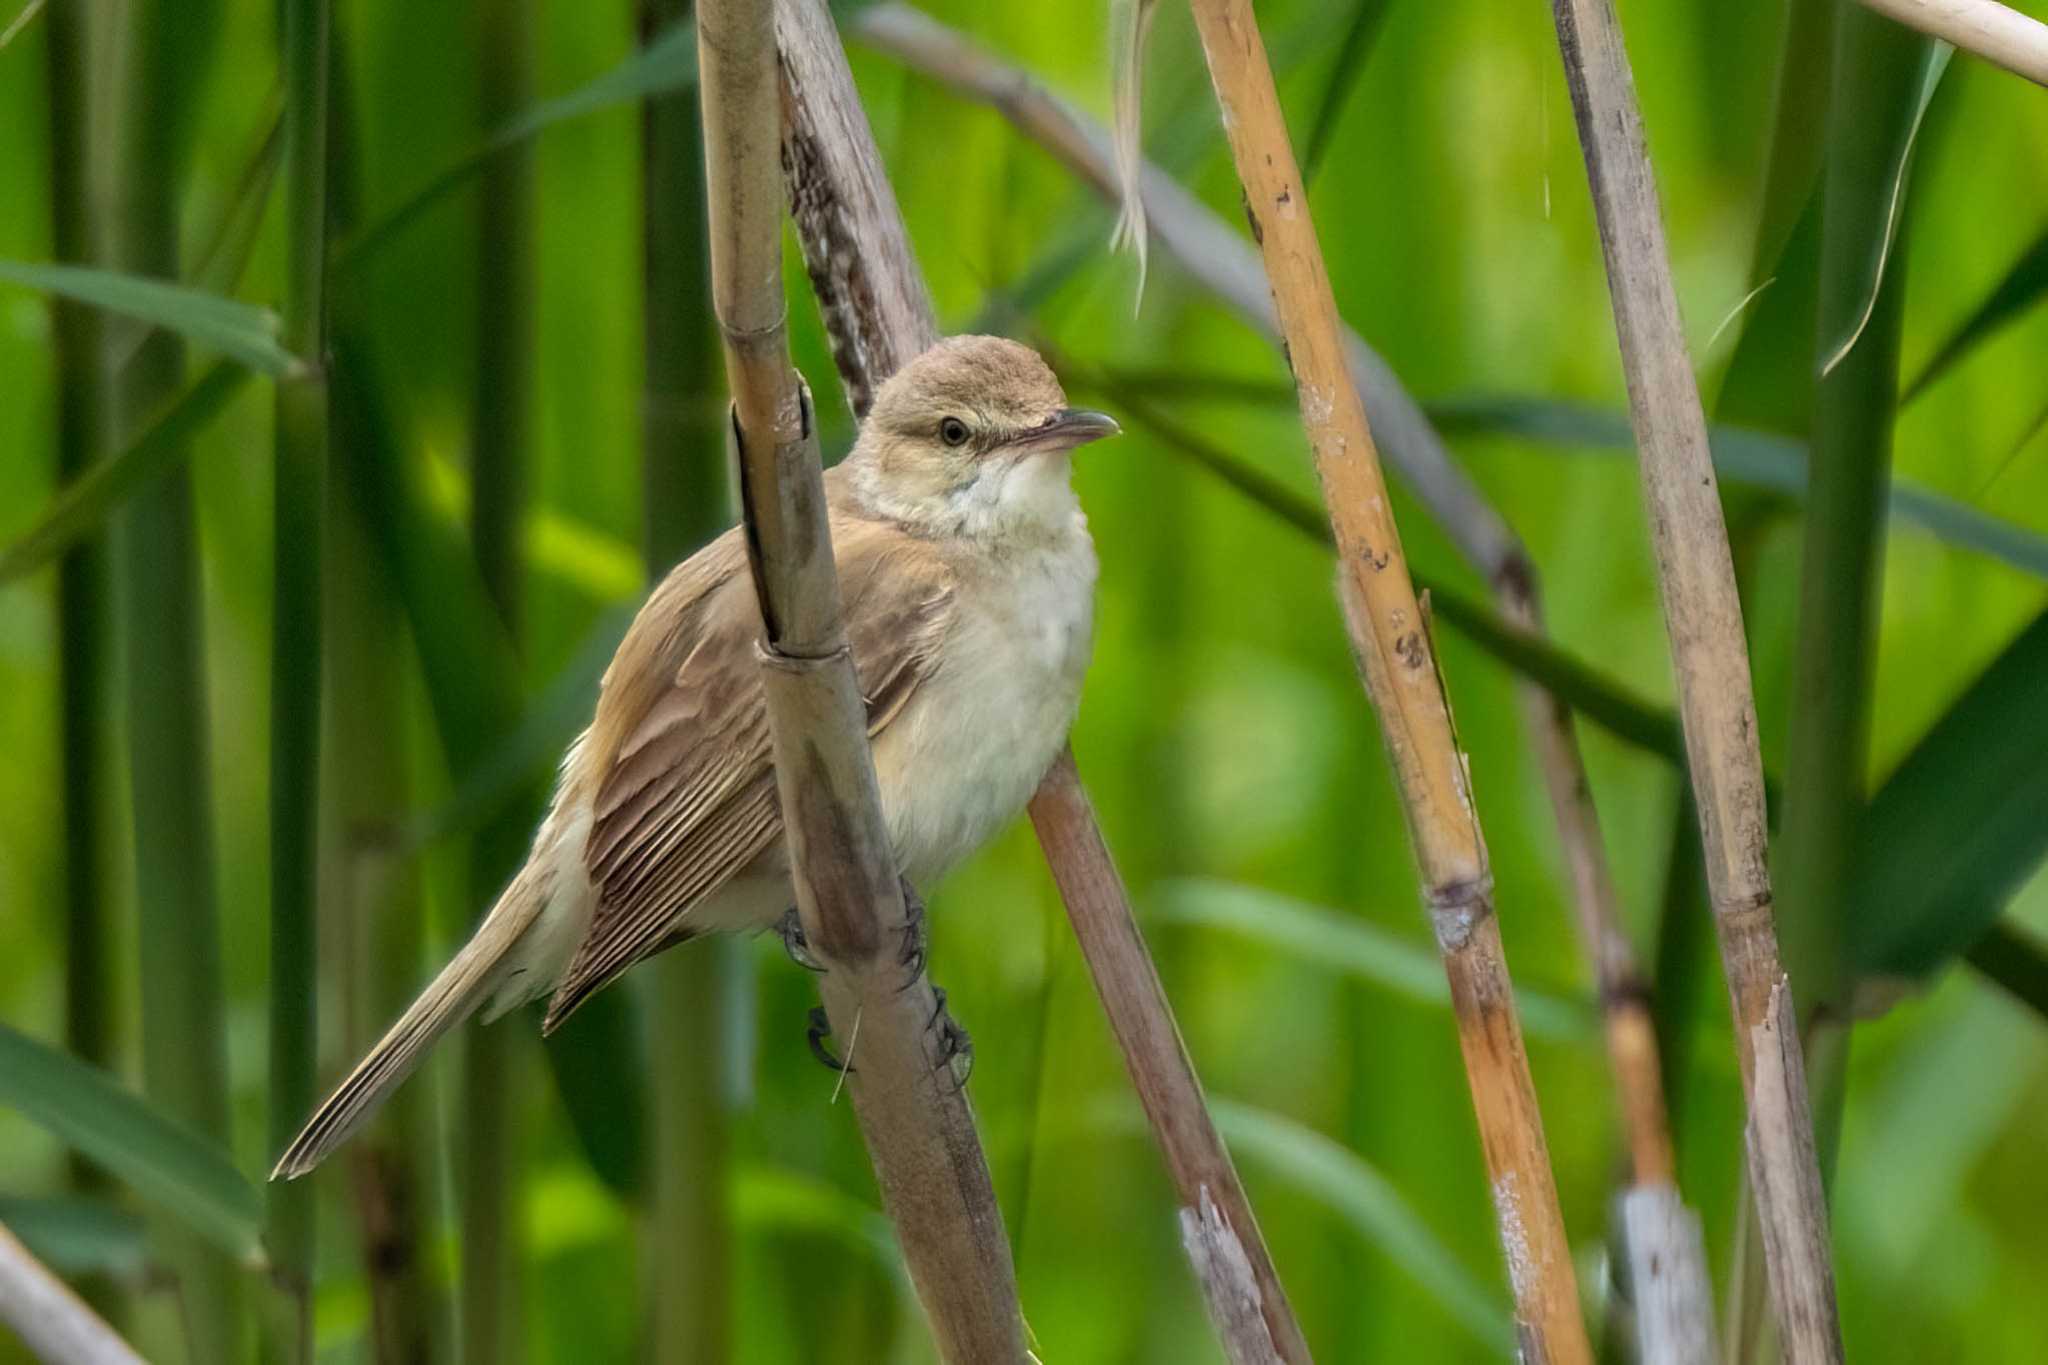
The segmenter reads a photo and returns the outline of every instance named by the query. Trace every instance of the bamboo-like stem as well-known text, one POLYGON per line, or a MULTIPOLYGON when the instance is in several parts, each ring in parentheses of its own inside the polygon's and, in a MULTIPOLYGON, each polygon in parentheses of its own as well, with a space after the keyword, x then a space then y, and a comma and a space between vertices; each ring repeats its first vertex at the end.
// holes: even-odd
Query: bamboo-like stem
POLYGON ((970 1108, 932 1021, 938 1002, 921 969, 907 975, 900 946, 912 930, 882 819, 861 701, 844 635, 811 406, 788 358, 781 280, 780 118, 773 16, 762 0, 708 0, 697 7, 713 286, 740 451, 742 502, 764 629, 761 654, 780 795, 800 914, 811 950, 826 967, 818 982, 828 1018, 852 1061, 849 1088, 882 1194, 943 1360, 1017 1363, 1026 1357, 1009 1246, 970 1108))
MULTIPOLYGON (((652 1069, 651 1208, 647 1221, 646 1281, 651 1312, 648 1359, 721 1365, 731 1354, 731 1219, 728 1204, 728 1087, 725 1075, 734 1032, 728 1004, 746 964, 729 941, 714 938, 655 960, 650 1008, 656 1037, 689 1040, 688 1047, 658 1049, 664 1059, 652 1069)), ((713 400, 720 360, 712 326, 705 251, 701 125, 695 94, 682 92, 646 101, 641 116, 645 368, 641 420, 645 560, 651 580, 731 524, 723 418, 713 400)), ((689 0, 639 0, 638 25, 642 45, 690 15, 689 0)))
POLYGON ((1260 244, 1300 396, 1303 418, 1337 542, 1339 590, 1365 686, 1374 704, 1406 814, 1431 918, 1447 973, 1516 1302, 1517 1324, 1525 1359, 1542 1362, 1590 1361, 1571 1259, 1494 913, 1490 867, 1422 606, 1416 599, 1359 392, 1350 378, 1341 328, 1265 50, 1248 0, 1193 0, 1191 5, 1245 194, 1253 235, 1260 244))
MULTIPOLYGON (((510 640, 521 639, 524 598, 521 534, 529 477, 529 401, 533 353, 533 215, 531 150, 521 146, 489 160, 479 181, 477 359, 472 424, 472 535, 478 566, 510 640)), ((462 1249, 459 1326, 464 1361, 512 1360, 520 1334, 516 1319, 520 1237, 516 1213, 520 1180, 517 1159, 521 1040, 505 1030, 470 1029, 462 1037, 462 1158, 459 1169, 462 1249)), ((479 7, 480 124, 495 129, 533 98, 533 0, 489 0, 479 7)), ((471 897, 482 906, 521 863, 530 831, 529 810, 520 802, 479 836, 471 860, 471 897)))
POLYGON ((1638 443, 1664 612, 1671 640, 1712 900, 1732 1002, 1739 1062, 1749 1106, 1748 1149, 1770 1263, 1774 1298, 1790 1361, 1841 1360, 1827 1228, 1806 1090, 1786 981, 1778 957, 1767 857, 1765 794, 1741 610, 1697 386, 1687 356, 1642 123, 1619 27, 1609 0, 1556 0, 1553 7, 1598 219, 1638 443))
MULTIPOLYGON (((189 470, 177 466, 127 501, 120 544, 131 801, 138 912, 143 1074, 146 1092, 165 1110, 224 1146, 232 1142, 221 955, 216 899, 198 533, 189 470)), ((113 253, 118 267, 157 278, 177 278, 186 70, 181 8, 168 0, 138 0, 127 7, 116 85, 122 96, 113 253)), ((244 1350, 239 1269, 190 1231, 166 1228, 167 1259, 176 1274, 190 1360, 236 1360, 244 1350)), ((132 432, 178 392, 184 365, 183 346, 161 330, 143 343, 114 383, 113 420, 117 433, 132 432)))
POLYGON ((1907 252, 1895 242, 1872 297, 1869 270, 1871 243, 1892 231, 1897 183, 1871 169, 1886 163, 1917 95, 1915 75, 1930 44, 1923 38, 1852 6, 1838 18, 1823 170, 1812 434, 1786 772, 1778 863, 1784 960, 1799 988, 1813 1081, 1817 1143, 1824 1172, 1830 1165, 1843 1076, 1834 1064, 1847 1061, 1850 884, 1867 795, 1865 775, 1872 702, 1907 252), (1818 1047, 1824 1035, 1841 1045, 1818 1047))
POLYGON ((1994 0, 1860 0, 1869 9, 1917 31, 1945 41, 2035 83, 2048 87, 2048 25, 1994 0))
MULTIPOLYGON (((64 844, 65 1044, 69 1053, 103 1069, 112 1069, 113 1023, 102 866, 102 781, 108 770, 109 719, 105 697, 108 657, 105 621, 110 602, 106 549, 102 539, 82 540, 64 553, 57 568, 64 844)), ((95 161, 86 108, 91 85, 87 10, 78 5, 58 5, 44 20, 51 151, 50 160, 53 257, 63 263, 85 265, 97 258, 88 171, 95 161)), ((59 487, 81 477, 104 449, 107 433, 101 314, 95 309, 53 295, 52 328, 58 387, 56 473, 59 487)), ((84 1191, 106 1183, 97 1169, 76 1155, 70 1158, 73 1183, 84 1191)))
MULTIPOLYGON (((315 1095, 317 997, 316 934, 323 625, 322 560, 328 408, 325 372, 325 298, 329 13, 327 0, 289 0, 284 11, 286 201, 288 252, 282 340, 303 367, 276 387, 271 735, 270 1147, 288 1144, 315 1095)), ((311 1271, 315 1229, 312 1185, 277 1182, 269 1186, 266 1242, 275 1283, 285 1297, 281 1322, 273 1316, 268 1354, 279 1360, 307 1361, 312 1353, 311 1271)))
MULTIPOLYGON (((1135 921, 1123 882, 1095 819, 1069 750, 1062 752, 1029 807, 1033 823, 1181 1199, 1184 1240, 1217 1328, 1234 1361, 1307 1361, 1308 1351, 1232 1163, 1201 1098, 1201 1088, 1135 921)), ((937 338, 936 317, 829 15, 819 0, 777 0, 777 30, 783 69, 785 148, 791 203, 841 377, 857 416, 886 377, 937 338)))
POLYGON ((44 1360, 69 1365, 144 1365, 141 1357, 54 1273, 37 1260, 4 1225, 0 1225, 0 1320, 12 1328, 31 1351, 44 1360))
MULTIPOLYGON (((417 870, 392 825, 407 807, 405 679, 389 662, 405 653, 403 620, 391 584, 369 535, 355 491, 339 483, 329 501, 326 560, 328 696, 347 703, 328 706, 327 785, 334 812, 324 856, 331 870, 328 899, 344 952, 343 1052, 361 1056, 409 1001, 425 938, 417 870)), ((439 1322, 426 1230, 432 1203, 427 1182, 435 1141, 432 1095, 418 1079, 395 1094, 350 1151, 348 1165, 362 1270, 369 1299, 371 1356, 380 1365, 424 1365, 445 1333, 439 1322)), ((335 439, 345 443, 355 436, 355 417, 341 400, 333 412, 335 439)))

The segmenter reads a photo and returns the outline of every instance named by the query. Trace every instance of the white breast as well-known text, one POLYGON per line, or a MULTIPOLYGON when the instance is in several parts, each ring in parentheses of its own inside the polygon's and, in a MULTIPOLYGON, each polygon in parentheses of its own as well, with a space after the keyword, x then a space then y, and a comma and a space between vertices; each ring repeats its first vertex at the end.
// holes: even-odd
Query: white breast
POLYGON ((874 746, 883 805, 899 861, 914 883, 928 883, 979 847, 1019 813, 1063 744, 1074 718, 1092 645, 1092 609, 1097 560, 1077 509, 1070 533, 991 557, 969 557, 956 589, 954 619, 937 669, 874 746))

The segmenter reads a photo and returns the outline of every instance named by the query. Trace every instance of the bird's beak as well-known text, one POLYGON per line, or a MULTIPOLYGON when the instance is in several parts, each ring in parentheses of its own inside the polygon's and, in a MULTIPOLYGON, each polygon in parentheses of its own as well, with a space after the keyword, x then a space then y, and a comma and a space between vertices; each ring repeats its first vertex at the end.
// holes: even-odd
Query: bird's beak
POLYGON ((1060 411, 1038 427, 1017 437, 1015 445, 1033 452, 1062 452, 1087 443, 1120 434, 1120 425, 1107 414, 1087 409, 1067 408, 1060 411))

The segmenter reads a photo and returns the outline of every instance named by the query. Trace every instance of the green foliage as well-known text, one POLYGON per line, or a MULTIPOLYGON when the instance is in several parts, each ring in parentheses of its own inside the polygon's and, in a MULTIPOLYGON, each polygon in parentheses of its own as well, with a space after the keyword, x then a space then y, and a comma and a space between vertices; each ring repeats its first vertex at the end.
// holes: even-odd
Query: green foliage
POLYGON ((296 372, 301 364, 278 343, 280 324, 275 314, 253 306, 174 283, 89 267, 0 261, 0 279, 74 299, 176 333, 200 348, 214 350, 268 376, 282 377, 296 372))
POLYGON ((2048 613, 2030 623, 1949 709, 1879 789, 1862 823, 1856 883, 1849 902, 1858 907, 1851 947, 1857 965, 1868 972, 1915 977, 1930 975, 1977 943, 2048 849, 2048 705, 2043 704, 2042 679, 2048 676, 2048 613))
POLYGON ((113 1173, 147 1199, 239 1260, 256 1258, 262 1213, 257 1193, 220 1148, 127 1090, 105 1074, 0 1023, 0 1105, 15 1110, 113 1173))
POLYGON ((66 487, 36 524, 0 551, 0 583, 34 572, 77 542, 101 529, 126 499, 174 469, 189 453, 191 438, 201 431, 224 409, 245 380, 247 372, 231 362, 219 362, 196 383, 172 401, 133 441, 66 487))

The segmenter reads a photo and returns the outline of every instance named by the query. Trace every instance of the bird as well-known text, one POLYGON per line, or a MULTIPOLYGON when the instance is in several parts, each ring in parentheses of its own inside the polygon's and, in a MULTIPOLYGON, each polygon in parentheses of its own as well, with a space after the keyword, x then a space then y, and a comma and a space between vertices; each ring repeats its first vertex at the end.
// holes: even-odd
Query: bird
MULTIPOLYGON (((862 697, 886 829, 902 876, 913 887, 943 875, 1017 816, 1068 739, 1092 649, 1097 554, 1070 477, 1073 449, 1120 432, 1107 414, 1070 406, 1058 378, 1036 350, 1002 337, 957 335, 937 342, 881 385, 847 458, 823 476, 845 627, 862 697)), ((486 1022, 546 994, 545 1034, 637 962, 691 937, 774 927, 794 901, 756 645, 763 628, 741 528, 733 528, 673 568, 643 603, 603 676, 592 724, 569 746, 527 858, 465 944, 313 1113, 276 1163, 271 1179, 302 1177, 357 1131, 449 1031, 482 1010, 486 1022)))

